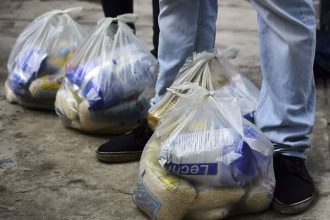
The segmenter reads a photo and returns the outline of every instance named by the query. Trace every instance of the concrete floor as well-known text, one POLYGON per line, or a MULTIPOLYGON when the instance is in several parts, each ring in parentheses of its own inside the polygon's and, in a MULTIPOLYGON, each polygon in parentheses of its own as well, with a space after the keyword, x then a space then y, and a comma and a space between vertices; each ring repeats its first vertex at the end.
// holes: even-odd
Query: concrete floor
MULTIPOLYGON (((135 182, 138 163, 114 164, 110 165, 99 163, 95 158, 95 151, 98 145, 106 141, 107 137, 87 135, 73 130, 64 128, 55 113, 34 111, 23 108, 18 105, 11 105, 5 100, 1 88, 0 105, 0 219, 147 219, 134 205, 131 198, 131 188, 135 182)), ((312 137, 313 148, 307 152, 309 158, 307 163, 314 178, 318 192, 316 201, 308 211, 300 215, 294 216, 286 216, 278 214, 270 210, 257 215, 247 215, 231 219, 329 219, 330 193, 330 154, 329 150, 330 116, 329 104, 330 98, 330 91, 319 84, 317 88, 318 106, 315 129, 312 137)), ((73 0, 0 0, 0 85, 3 85, 7 75, 6 63, 11 49, 17 36, 28 23, 37 16, 48 10, 58 8, 67 8, 81 5, 85 7, 84 14, 76 18, 80 23, 90 30, 103 15, 101 5, 73 0)), ((243 72, 247 73, 256 84, 260 85, 260 71, 258 53, 258 34, 256 14, 250 4, 241 0, 223 0, 218 21, 217 47, 237 47, 241 49, 241 53, 235 62, 243 72)), ((152 21, 150 0, 137 0, 135 7, 136 12, 140 17, 137 23, 137 34, 151 50, 152 21)))

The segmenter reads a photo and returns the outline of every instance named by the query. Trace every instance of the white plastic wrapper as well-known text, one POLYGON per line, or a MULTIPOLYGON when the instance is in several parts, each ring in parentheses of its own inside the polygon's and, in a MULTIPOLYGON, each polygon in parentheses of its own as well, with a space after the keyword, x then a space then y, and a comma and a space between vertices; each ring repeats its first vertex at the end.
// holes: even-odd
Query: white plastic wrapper
POLYGON ((169 111, 162 119, 155 132, 161 138, 160 164, 177 175, 195 182, 212 186, 223 186, 230 187, 239 186, 243 187, 252 181, 256 181, 261 178, 268 178, 273 175, 272 170, 272 161, 273 147, 269 140, 251 123, 241 116, 241 111, 238 99, 226 90, 221 89, 214 91, 209 91, 195 84, 186 84, 176 87, 180 91, 185 91, 185 94, 174 91, 180 98, 175 108, 169 111))
MULTIPOLYGON (((199 84, 202 87, 208 90, 213 91, 220 89, 224 89, 236 97, 241 108, 242 115, 248 120, 253 121, 254 113, 259 95, 259 91, 256 87, 250 80, 237 70, 237 68, 229 61, 238 55, 239 50, 234 48, 230 48, 225 50, 215 50, 211 52, 204 51, 204 52, 193 54, 193 56, 189 58, 181 69, 176 79, 171 86, 178 86, 186 82, 190 82, 199 84)), ((151 128, 155 129, 158 122, 164 114, 175 106, 179 98, 174 94, 167 92, 160 101, 150 108, 148 115, 148 121, 151 128)))
POLYGON ((56 93, 61 84, 61 80, 64 75, 63 67, 68 61, 77 47, 82 41, 86 34, 85 30, 71 18, 69 14, 79 12, 83 8, 72 8, 65 10, 54 10, 46 13, 40 16, 27 26, 19 36, 11 52, 7 66, 9 74, 6 84, 6 94, 14 94, 15 98, 7 97, 8 101, 13 102, 17 102, 27 107, 53 110, 56 93))
POLYGON ((158 63, 156 59, 140 41, 126 23, 129 22, 135 22, 136 16, 132 14, 126 14, 113 18, 105 18, 100 21, 94 31, 85 39, 66 67, 66 74, 59 94, 56 100, 56 111, 64 123, 68 126, 89 132, 118 134, 126 132, 139 125, 146 116, 147 112, 150 107, 149 102, 154 94, 154 86, 157 78, 158 70, 158 63))

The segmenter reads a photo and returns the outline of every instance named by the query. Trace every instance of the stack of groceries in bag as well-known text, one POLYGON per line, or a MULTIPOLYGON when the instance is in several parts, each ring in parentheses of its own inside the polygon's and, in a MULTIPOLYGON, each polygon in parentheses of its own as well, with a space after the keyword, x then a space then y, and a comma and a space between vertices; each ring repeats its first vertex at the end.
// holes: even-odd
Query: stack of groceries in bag
POLYGON ((147 114, 150 107, 149 100, 154 96, 154 86, 157 78, 158 70, 158 61, 137 38, 126 23, 134 22, 137 17, 131 14, 126 14, 113 18, 105 18, 101 20, 96 28, 84 41, 66 66, 65 73, 65 77, 56 98, 56 111, 63 123, 67 126, 88 132, 97 133, 119 134, 127 132, 142 123, 147 114))
POLYGON ((222 51, 204 52, 195 55, 186 62, 175 81, 159 103, 150 109, 148 118, 150 125, 154 126, 155 132, 147 144, 143 152, 139 167, 138 178, 133 190, 133 200, 138 207, 152 219, 217 219, 236 214, 260 212, 268 208, 272 200, 275 184, 272 158, 273 146, 261 131, 251 122, 259 90, 228 61, 236 56, 238 52, 235 48, 222 51))
POLYGON ((81 8, 72 8, 65 10, 54 10, 46 13, 40 16, 27 26, 19 36, 11 52, 8 62, 8 66, 9 75, 5 85, 5 94, 8 101, 14 103, 19 103, 26 107, 49 110, 54 110, 54 104, 57 91, 60 87, 64 73, 63 69, 73 53, 86 35, 85 30, 69 16, 69 13, 73 13, 81 10, 81 8))

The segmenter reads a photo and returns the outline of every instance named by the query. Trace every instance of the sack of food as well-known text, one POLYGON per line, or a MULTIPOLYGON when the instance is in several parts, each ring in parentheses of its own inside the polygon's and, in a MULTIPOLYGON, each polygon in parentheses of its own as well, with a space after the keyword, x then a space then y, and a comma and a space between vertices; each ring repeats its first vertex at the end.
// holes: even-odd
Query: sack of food
POLYGON ((274 177, 271 175, 266 178, 260 179, 245 186, 227 187, 217 187, 205 185, 189 181, 175 175, 160 165, 158 161, 161 145, 161 139, 154 133, 144 149, 139 165, 138 177, 133 189, 133 200, 137 207, 152 219, 201 219, 221 219, 232 215, 236 215, 246 213, 257 213, 263 211, 268 208, 272 200, 274 188, 274 177))
MULTIPOLYGON (((221 88, 233 94, 238 100, 242 111, 242 115, 248 120, 253 121, 255 108, 256 108, 257 100, 259 95, 259 91, 248 78, 238 71, 234 65, 230 63, 230 59, 235 58, 238 54, 239 50, 234 48, 230 48, 225 50, 215 50, 210 52, 206 51, 199 53, 195 53, 190 57, 185 62, 172 86, 177 86, 183 83, 188 82, 196 83, 205 89, 214 91, 221 88)), ((167 92, 158 103, 151 107, 148 113, 148 122, 150 127, 154 130, 162 116, 176 105, 178 98, 174 93, 167 92)))
POLYGON ((175 108, 169 111, 162 119, 155 132, 161 138, 160 164, 164 167, 177 175, 198 183, 214 186, 225 186, 229 187, 238 186, 244 187, 248 183, 262 179, 267 179, 271 176, 273 147, 269 140, 250 122, 241 116, 241 108, 236 97, 227 91, 222 89, 214 91, 209 91, 201 87, 197 84, 186 83, 177 87, 177 92, 172 86, 169 90, 180 98, 175 108))
POLYGON ((136 20, 136 16, 131 14, 126 14, 113 18, 105 18, 100 21, 95 29, 84 41, 80 46, 66 67, 65 79, 59 92, 56 99, 56 111, 65 125, 88 132, 118 134, 124 133, 132 129, 142 123, 150 107, 149 100, 154 96, 154 86, 157 78, 158 70, 158 63, 156 59, 139 40, 127 24, 136 20))
POLYGON ((27 26, 19 36, 11 52, 7 66, 9 74, 8 78, 5 84, 5 92, 7 100, 13 103, 17 102, 27 107, 51 110, 53 110, 56 93, 60 86, 64 73, 63 68, 70 58, 75 50, 82 41, 86 34, 85 30, 71 18, 69 14, 79 12, 83 8, 72 8, 65 10, 54 10, 46 13, 40 16, 27 26))

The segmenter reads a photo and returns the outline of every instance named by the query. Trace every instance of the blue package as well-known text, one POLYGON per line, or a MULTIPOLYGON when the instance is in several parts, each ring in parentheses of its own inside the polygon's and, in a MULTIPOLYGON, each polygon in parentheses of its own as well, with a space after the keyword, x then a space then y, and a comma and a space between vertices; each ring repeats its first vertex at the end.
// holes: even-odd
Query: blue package
POLYGON ((89 103, 89 110, 98 110, 107 108, 116 104, 120 102, 123 91, 121 84, 122 84, 117 77, 116 74, 111 74, 108 70, 104 70, 97 72, 95 72, 92 76, 88 76, 89 73, 99 67, 99 61, 93 61, 86 64, 75 67, 66 72, 66 77, 69 82, 79 87, 82 95, 89 103), (111 79, 111 85, 108 84, 109 79, 111 79), (89 79, 86 78, 89 77, 89 79))
POLYGON ((122 60, 113 59, 108 62, 104 62, 103 65, 97 60, 72 68, 66 72, 66 77, 70 83, 75 85, 80 89, 80 93, 89 103, 89 110, 98 110, 107 109, 112 107, 135 94, 142 92, 145 88, 145 87, 154 83, 156 79, 155 75, 152 71, 151 68, 153 60, 145 56, 139 60, 131 63, 120 63, 122 60))
MULTIPOLYGON (((236 159, 231 165, 230 164, 234 179, 240 184, 238 185, 243 185, 247 182, 252 180, 254 177, 259 176, 266 171, 263 169, 268 169, 268 165, 271 161, 271 158, 268 156, 266 156, 261 153, 257 151, 252 149, 246 141, 242 141, 236 146, 235 152, 241 155, 238 159, 236 159)), ((244 136, 247 138, 256 139, 256 140, 260 139, 260 136, 256 130, 252 127, 248 125, 244 125, 244 136)))
POLYGON ((89 107, 90 110, 95 110, 106 109, 115 105, 122 101, 124 92, 123 86, 116 75, 117 74, 112 74, 111 77, 111 83, 107 83, 106 79, 102 81, 99 78, 103 76, 101 75, 106 75, 110 73, 104 73, 102 74, 98 74, 100 75, 94 77, 90 80, 88 82, 83 89, 82 93, 84 97, 88 100, 90 106, 89 107), (101 85, 101 82, 105 84, 101 85))
POLYGON ((82 84, 82 83, 85 79, 86 74, 90 72, 91 70, 99 65, 99 61, 96 60, 85 64, 86 65, 81 65, 72 68, 66 72, 66 77, 69 81, 71 83, 78 86, 79 88, 82 84))
POLYGON ((116 122, 129 123, 138 121, 139 120, 146 117, 148 110, 150 106, 149 100, 142 94, 140 94, 136 99, 123 102, 115 106, 108 109, 97 111, 99 110, 94 110, 90 111, 91 117, 94 121, 105 122, 103 121, 116 122))
POLYGON ((27 90, 30 84, 34 79, 38 78, 41 73, 41 71, 45 68, 46 64, 47 53, 44 52, 36 49, 30 49, 26 51, 21 53, 21 55, 16 58, 13 71, 10 74, 10 79, 12 88, 14 93, 17 95, 21 94, 23 90, 27 90))
MULTIPOLYGON (((242 187, 257 178, 267 173, 272 161, 272 156, 266 155, 256 150, 248 144, 251 142, 245 140, 250 139, 258 141, 262 141, 262 138, 256 129, 249 125, 244 125, 244 138, 237 134, 231 137, 232 132, 228 129, 228 133, 225 132, 221 135, 226 138, 219 142, 213 143, 220 146, 218 148, 206 147, 204 151, 200 150, 198 154, 193 150, 195 146, 191 146, 192 142, 183 142, 180 140, 189 139, 188 136, 177 137, 176 141, 173 147, 181 147, 180 143, 184 143, 187 148, 186 149, 187 155, 183 156, 182 150, 179 157, 176 156, 175 150, 172 150, 171 154, 171 159, 164 164, 165 168, 178 175, 197 182, 214 186, 237 186, 242 187), (234 138, 232 143, 227 146, 225 140, 230 140, 234 138)), ((203 146, 203 141, 209 141, 205 133, 205 139, 199 138, 200 143, 196 143, 197 145, 203 146)), ((191 133, 190 135, 199 135, 196 133, 191 133)), ((204 145, 209 147, 209 144, 204 145)))
POLYGON ((242 141, 240 145, 236 147, 236 153, 239 153, 241 156, 237 159, 231 164, 230 164, 233 176, 234 180, 235 179, 239 186, 244 184, 249 181, 254 177, 261 173, 257 161, 255 160, 259 159, 255 157, 257 153, 258 152, 254 152, 246 142, 242 141))

